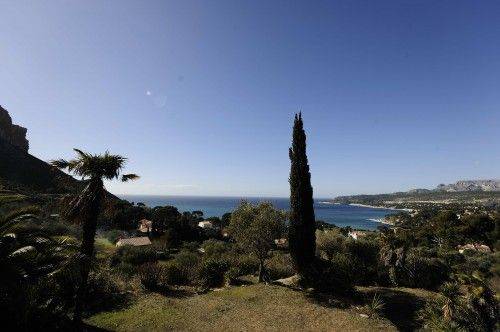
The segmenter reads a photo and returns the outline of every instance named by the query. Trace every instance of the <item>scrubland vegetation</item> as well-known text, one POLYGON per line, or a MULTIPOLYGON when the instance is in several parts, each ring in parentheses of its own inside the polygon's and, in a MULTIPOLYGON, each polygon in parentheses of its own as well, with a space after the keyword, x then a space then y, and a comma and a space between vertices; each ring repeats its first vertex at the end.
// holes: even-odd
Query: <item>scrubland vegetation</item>
MULTIPOLYGON (((396 226, 366 233, 354 240, 350 228, 340 228, 316 221, 312 207, 312 191, 301 116, 295 118, 294 139, 291 151, 291 212, 278 211, 269 203, 254 205, 244 202, 234 211, 219 218, 210 218, 213 228, 201 228, 197 224, 205 219, 201 211, 180 212, 173 206, 152 207, 121 201, 105 192, 101 178, 117 178, 125 159, 111 155, 95 156, 79 151, 75 161, 58 161, 54 164, 85 176, 87 187, 80 193, 65 196, 26 194, 4 189, 0 193, 0 269, 2 275, 0 309, 8 328, 17 330, 90 329, 94 327, 116 330, 357 330, 412 330, 416 329, 490 331, 498 330, 499 312, 497 291, 500 278, 500 213, 493 207, 470 212, 441 208, 400 214, 396 226), (136 235, 139 219, 152 220, 151 245, 136 247, 115 245, 119 239, 136 235), (459 251, 466 244, 484 245, 480 250, 473 246, 459 251)), ((136 176, 126 175, 125 180, 136 176)))

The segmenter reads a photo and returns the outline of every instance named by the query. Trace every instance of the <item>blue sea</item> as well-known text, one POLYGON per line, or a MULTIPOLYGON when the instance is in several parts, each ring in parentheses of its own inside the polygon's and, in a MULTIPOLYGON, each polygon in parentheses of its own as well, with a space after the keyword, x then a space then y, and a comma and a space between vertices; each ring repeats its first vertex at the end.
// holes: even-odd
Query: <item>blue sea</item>
MULTIPOLYGON (((150 207, 170 205, 177 207, 179 211, 193 211, 198 210, 203 212, 205 217, 215 216, 220 217, 225 213, 234 210, 243 199, 253 203, 264 202, 262 201, 271 202, 277 209, 289 210, 289 198, 268 198, 220 197, 186 196, 121 195, 120 198, 137 203, 141 202, 150 207)), ((395 213, 395 210, 362 207, 347 205, 333 204, 326 199, 317 199, 314 206, 316 219, 342 227, 349 226, 355 229, 372 230, 376 230, 378 226, 382 225, 379 221, 387 215, 395 213)))

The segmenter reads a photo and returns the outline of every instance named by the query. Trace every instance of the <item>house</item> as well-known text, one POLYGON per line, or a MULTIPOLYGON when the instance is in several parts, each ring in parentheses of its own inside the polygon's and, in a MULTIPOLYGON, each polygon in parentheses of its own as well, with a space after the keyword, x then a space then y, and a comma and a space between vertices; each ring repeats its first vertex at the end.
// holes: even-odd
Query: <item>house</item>
POLYGON ((149 220, 145 219, 143 219, 139 221, 139 225, 138 230, 143 233, 151 233, 152 231, 152 226, 153 222, 149 220))
POLYGON ((127 245, 134 246, 140 246, 151 245, 151 242, 149 238, 147 237, 132 237, 134 238, 119 239, 121 240, 117 241, 116 246, 119 247, 127 245))
POLYGON ((204 220, 206 221, 202 221, 198 223, 198 227, 206 229, 210 229, 213 228, 213 225, 211 221, 210 221, 204 220))
POLYGON ((492 251, 491 250, 487 245, 481 244, 467 244, 465 245, 461 245, 457 246, 458 251, 462 254, 467 250, 477 251, 485 253, 489 253, 492 251))
POLYGON ((354 239, 354 240, 358 240, 359 238, 366 237, 367 235, 367 233, 362 231, 349 231, 348 236, 354 239))

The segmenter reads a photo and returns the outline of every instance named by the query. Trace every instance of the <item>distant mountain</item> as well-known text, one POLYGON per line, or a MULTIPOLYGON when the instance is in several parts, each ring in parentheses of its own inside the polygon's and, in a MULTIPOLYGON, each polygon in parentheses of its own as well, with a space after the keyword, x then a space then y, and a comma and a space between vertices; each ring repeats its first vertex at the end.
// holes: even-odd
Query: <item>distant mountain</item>
POLYGON ((0 106, 0 188, 18 189, 22 191, 32 191, 40 193, 64 193, 72 191, 78 187, 79 181, 65 173, 51 166, 45 162, 33 156, 28 153, 29 143, 26 137, 27 129, 12 123, 12 120, 8 112, 0 106))
POLYGON ((462 181, 458 181, 454 184, 447 184, 449 185, 441 184, 437 186, 436 190, 450 192, 476 191, 500 191, 500 180, 464 180, 462 181))

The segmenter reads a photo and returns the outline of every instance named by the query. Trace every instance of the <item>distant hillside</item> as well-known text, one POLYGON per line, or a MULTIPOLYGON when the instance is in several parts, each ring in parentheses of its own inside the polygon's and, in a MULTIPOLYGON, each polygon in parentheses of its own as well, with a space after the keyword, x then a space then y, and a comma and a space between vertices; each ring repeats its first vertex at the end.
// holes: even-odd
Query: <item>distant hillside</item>
POLYGON ((435 189, 431 190, 427 189, 414 189, 407 192, 400 192, 384 194, 363 195, 340 196, 333 199, 333 202, 344 204, 360 204, 374 206, 416 209, 426 207, 440 205, 451 205, 455 204, 462 205, 478 205, 496 207, 500 206, 500 192, 498 189, 498 180, 471 180, 469 181, 459 181, 455 184, 447 185, 440 185, 435 189))
POLYGON ((0 106, 0 187, 15 189, 22 191, 33 191, 41 193, 65 193, 74 190, 78 185, 79 181, 39 159, 29 154, 28 149, 29 144, 26 138, 26 129, 17 125, 13 125, 8 112, 0 106))

